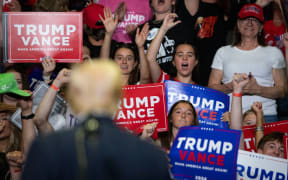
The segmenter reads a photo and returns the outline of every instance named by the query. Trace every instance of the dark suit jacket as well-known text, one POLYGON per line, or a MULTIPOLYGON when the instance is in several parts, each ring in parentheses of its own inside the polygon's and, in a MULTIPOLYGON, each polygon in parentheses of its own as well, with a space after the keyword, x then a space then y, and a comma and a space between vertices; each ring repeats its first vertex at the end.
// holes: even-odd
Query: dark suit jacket
MULTIPOLYGON (((97 146, 93 146, 86 141, 86 155, 88 163, 87 174, 88 179, 107 180, 105 179, 130 180, 163 180, 169 179, 168 164, 165 154, 153 145, 145 142, 136 137, 126 133, 114 126, 112 120, 106 117, 96 117, 100 124, 99 133, 97 141, 97 146)), ((75 138, 75 129, 54 133, 45 137, 38 137, 33 143, 27 158, 22 178, 24 180, 45 180, 51 179, 68 180, 79 179, 79 164, 78 166, 75 138)))

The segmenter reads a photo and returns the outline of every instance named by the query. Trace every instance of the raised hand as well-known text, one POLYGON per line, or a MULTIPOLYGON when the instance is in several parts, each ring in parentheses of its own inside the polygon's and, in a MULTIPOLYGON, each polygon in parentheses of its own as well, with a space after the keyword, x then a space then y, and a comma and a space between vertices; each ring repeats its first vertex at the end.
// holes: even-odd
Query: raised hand
POLYGON ((251 108, 256 114, 263 113, 262 106, 262 102, 254 102, 252 106, 251 107, 251 108))
POLYGON ((262 7, 262 8, 266 6, 270 3, 274 1, 272 0, 257 0, 256 3, 257 4, 262 7))
POLYGON ((127 7, 125 2, 123 1, 120 3, 119 4, 115 11, 115 16, 116 14, 121 22, 123 20, 126 13, 127 7))
POLYGON ((170 13, 165 16, 162 26, 160 27, 166 32, 170 29, 177 25, 178 24, 182 22, 179 20, 175 21, 175 18, 179 17, 176 15, 178 14, 172 13, 170 13))
POLYGON ((138 48, 144 47, 143 46, 146 40, 149 33, 149 24, 147 23, 146 22, 142 29, 140 33, 138 32, 140 31, 139 28, 137 28, 136 33, 135 41, 137 45, 138 48))
POLYGON ((56 67, 56 63, 54 59, 53 58, 49 56, 50 57, 44 57, 42 64, 43 70, 43 76, 51 76, 56 67))
POLYGON ((238 93, 242 93, 244 87, 248 84, 249 80, 248 75, 245 73, 235 73, 232 81, 233 88, 233 92, 238 93))
POLYGON ((99 16, 103 23, 105 27, 106 33, 113 34, 118 24, 118 15, 115 15, 114 19, 112 13, 112 12, 110 8, 106 8, 105 6, 104 11, 104 19, 100 14, 99 16))
POLYGON ((19 2, 17 1, 19 0, 12 0, 11 2, 7 4, 7 9, 8 7, 9 11, 14 12, 21 12, 21 6, 19 2))
POLYGON ((136 25, 132 24, 127 24, 125 28, 126 33, 130 35, 131 36, 132 36, 134 32, 137 27, 136 25))
POLYGON ((64 84, 69 82, 70 80, 70 78, 71 70, 64 68, 58 73, 58 74, 55 80, 54 80, 53 84, 59 88, 64 84))

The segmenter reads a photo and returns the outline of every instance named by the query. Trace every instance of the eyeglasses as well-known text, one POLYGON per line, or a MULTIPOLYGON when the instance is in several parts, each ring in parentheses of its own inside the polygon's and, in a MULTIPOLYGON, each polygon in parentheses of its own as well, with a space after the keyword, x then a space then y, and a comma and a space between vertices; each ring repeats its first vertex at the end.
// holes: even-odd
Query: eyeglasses
POLYGON ((255 24, 259 24, 260 23, 258 19, 251 17, 249 18, 243 19, 241 20, 242 22, 247 24, 248 23, 255 24))

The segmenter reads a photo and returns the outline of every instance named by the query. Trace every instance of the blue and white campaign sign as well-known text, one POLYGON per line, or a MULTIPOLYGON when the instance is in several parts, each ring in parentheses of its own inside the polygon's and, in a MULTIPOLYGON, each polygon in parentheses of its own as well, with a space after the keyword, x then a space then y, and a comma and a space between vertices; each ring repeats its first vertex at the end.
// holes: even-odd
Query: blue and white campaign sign
POLYGON ((186 180, 221 180, 225 179, 234 180, 236 179, 236 167, 238 150, 241 133, 241 131, 216 128, 193 126, 180 128, 178 134, 173 143, 169 156, 171 165, 172 165, 171 171, 175 179, 186 180))
POLYGON ((237 180, 287 180, 288 178, 287 170, 288 166, 288 160, 286 159, 278 158, 270 156, 257 153, 240 150, 239 150, 238 154, 237 169, 237 180))
POLYGON ((168 113, 174 103, 180 100, 186 100, 191 102, 195 108, 197 112, 200 125, 203 126, 227 128, 229 124, 225 122, 221 122, 221 118, 223 114, 229 110, 229 96, 219 91, 212 89, 196 85, 186 84, 188 83, 182 83, 174 81, 169 81, 165 81, 165 87, 167 107, 168 113))

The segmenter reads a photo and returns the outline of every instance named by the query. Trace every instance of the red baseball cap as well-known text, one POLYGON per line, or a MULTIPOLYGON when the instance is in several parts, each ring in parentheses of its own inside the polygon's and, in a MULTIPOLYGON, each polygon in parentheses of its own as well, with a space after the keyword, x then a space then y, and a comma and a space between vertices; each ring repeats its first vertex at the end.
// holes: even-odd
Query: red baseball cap
POLYGON ((238 15, 238 18, 243 19, 250 17, 254 17, 259 20, 259 21, 263 23, 264 22, 264 18, 263 11, 262 7, 256 4, 247 4, 243 6, 240 11, 238 15))
POLYGON ((104 7, 103 5, 93 3, 83 9, 83 14, 84 24, 85 24, 91 28, 96 29, 104 28, 103 22, 101 20, 99 16, 100 14, 104 19, 104 10, 103 12, 104 7))

